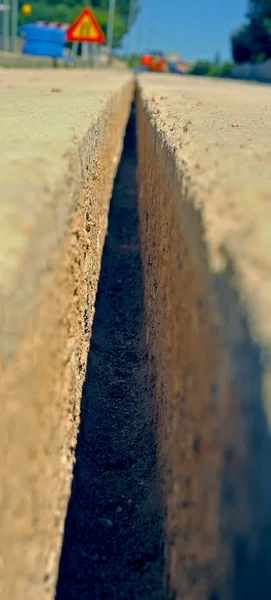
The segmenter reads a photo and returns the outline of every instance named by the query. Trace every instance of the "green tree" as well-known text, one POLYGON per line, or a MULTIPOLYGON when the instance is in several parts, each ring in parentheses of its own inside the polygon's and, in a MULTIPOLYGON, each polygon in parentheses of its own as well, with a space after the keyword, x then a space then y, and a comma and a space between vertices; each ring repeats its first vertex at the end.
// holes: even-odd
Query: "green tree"
POLYGON ((235 62, 241 63, 249 61, 250 62, 261 62, 271 57, 271 0, 251 0, 247 17, 249 22, 233 33, 231 38, 232 44, 232 52, 235 62))
POLYGON ((189 72, 191 75, 202 76, 206 76, 212 67, 213 66, 211 62, 207 60, 199 60, 192 66, 189 72))
POLYGON ((250 0, 248 14, 249 18, 260 18, 258 19, 265 18, 271 18, 271 1, 269 0, 250 0))
MULTIPOLYGON (((82 0, 78 4, 78 0, 33 0, 32 5, 32 13, 30 18, 24 18, 20 11, 19 25, 28 22, 32 22, 37 20, 55 22, 72 23, 86 4, 82 0)), ((114 37, 113 41, 114 47, 119 47, 123 37, 128 30, 129 8, 130 4, 130 0, 118 0, 116 3, 116 10, 114 26, 114 37)), ((89 3, 104 33, 106 33, 108 14, 109 0, 91 0, 89 3)), ((136 18, 139 10, 139 0, 134 0, 134 8, 132 24, 136 18)), ((20 8, 23 4, 25 0, 19 0, 20 8)))
POLYGON ((232 63, 224 63, 216 64, 206 60, 204 61, 197 61, 191 68, 189 72, 190 75, 225 78, 231 77, 232 63))

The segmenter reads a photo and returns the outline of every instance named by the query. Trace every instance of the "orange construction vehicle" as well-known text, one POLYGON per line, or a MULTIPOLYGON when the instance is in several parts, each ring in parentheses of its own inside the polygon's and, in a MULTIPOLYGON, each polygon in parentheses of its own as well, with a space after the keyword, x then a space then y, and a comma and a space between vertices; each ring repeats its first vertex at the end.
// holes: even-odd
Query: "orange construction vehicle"
POLYGON ((141 57, 139 65, 135 69, 136 72, 147 71, 169 73, 183 75, 189 72, 189 63, 186 63, 181 60, 180 59, 178 54, 172 53, 165 55, 161 52, 151 52, 153 53, 146 54, 141 57))
POLYGON ((152 72, 166 72, 167 70, 167 63, 166 59, 163 54, 164 53, 158 52, 153 52, 153 53, 142 56, 140 60, 140 65, 144 68, 152 72))

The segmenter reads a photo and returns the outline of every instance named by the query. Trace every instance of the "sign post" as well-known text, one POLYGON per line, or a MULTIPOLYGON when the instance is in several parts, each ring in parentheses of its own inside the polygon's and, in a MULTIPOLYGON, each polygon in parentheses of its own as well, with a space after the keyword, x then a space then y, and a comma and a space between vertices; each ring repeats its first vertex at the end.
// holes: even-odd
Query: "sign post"
POLYGON ((11 0, 11 51, 16 52, 17 33, 18 29, 18 0, 11 0))
POLYGON ((0 6, 0 10, 2 14, 2 48, 5 52, 9 50, 9 14, 10 8, 8 0, 4 0, 2 5, 1 3, 0 6))
POLYGON ((83 42, 82 44, 81 55, 83 61, 86 62, 88 61, 88 44, 87 42, 83 42))
POLYGON ((130 31, 133 20, 134 14, 134 0, 130 0, 129 8, 128 25, 128 32, 130 31))
POLYGON ((92 56, 93 68, 96 68, 98 66, 99 52, 98 47, 96 43, 93 43, 92 46, 92 56))
POLYGON ((72 47, 72 56, 75 60, 77 54, 79 43, 80 42, 73 42, 72 47))
POLYGON ((107 32, 107 44, 109 52, 109 56, 111 54, 113 43, 114 26, 115 14, 115 10, 116 0, 110 0, 109 7, 108 19, 107 32))

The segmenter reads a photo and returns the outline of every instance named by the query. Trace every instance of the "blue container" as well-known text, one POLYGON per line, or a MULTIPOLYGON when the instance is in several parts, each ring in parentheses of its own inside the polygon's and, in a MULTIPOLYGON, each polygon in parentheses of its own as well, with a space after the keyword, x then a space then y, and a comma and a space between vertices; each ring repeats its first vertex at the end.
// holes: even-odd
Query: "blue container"
POLYGON ((184 74, 182 70, 179 68, 175 62, 169 62, 168 65, 168 69, 170 73, 180 74, 180 75, 184 74))
POLYGON ((22 52, 25 55, 41 56, 54 58, 61 58, 69 61, 69 58, 65 56, 64 51, 66 40, 65 32, 61 29, 31 24, 20 27, 20 32, 24 40, 22 52))

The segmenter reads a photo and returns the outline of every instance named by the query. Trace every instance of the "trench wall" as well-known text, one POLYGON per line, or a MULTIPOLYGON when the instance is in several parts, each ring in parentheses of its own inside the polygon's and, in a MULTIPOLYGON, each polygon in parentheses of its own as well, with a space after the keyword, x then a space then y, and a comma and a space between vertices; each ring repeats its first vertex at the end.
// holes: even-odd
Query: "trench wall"
MULTIPOLYGON (((164 596, 170 599, 237 600, 271 597, 271 530, 270 441, 270 300, 269 183, 268 142, 271 125, 266 106, 266 91, 242 86, 180 78, 141 76, 137 92, 137 113, 139 208, 145 292, 146 332, 148 351, 148 383, 154 403, 158 464, 164 527, 165 557, 164 596)), ((43 141, 48 120, 38 99, 41 87, 52 112, 51 119, 65 124, 78 113, 88 116, 90 87, 70 88, 63 73, 53 84, 51 72, 36 83, 34 73, 34 113, 30 113, 29 121, 42 114, 41 132, 34 135, 29 162, 23 163, 24 178, 18 180, 18 159, 12 148, 11 159, 0 178, 5 185, 2 197, 24 208, 17 219, 28 241, 23 251, 18 271, 1 290, 1 386, 3 412, 1 422, 1 580, 3 600, 53 598, 63 526, 69 496, 83 383, 110 198, 134 87, 128 74, 117 86, 116 74, 94 82, 95 106, 102 105, 80 139, 76 135, 64 159, 67 167, 59 184, 46 189, 41 175, 49 168, 42 152, 32 171, 27 170, 37 153, 36 141, 39 134, 43 141), (23 214, 31 213, 38 197, 45 207, 28 222, 23 222, 23 214), (63 93, 59 104, 50 97, 52 84, 54 92, 63 93), (100 85, 108 101, 98 95, 100 85)), ((12 101, 3 102, 4 118, 12 125, 17 110, 22 138, 22 153, 26 153, 27 142, 23 128, 23 106, 16 104, 16 86, 10 74, 12 101)), ((59 139, 55 134, 54 158, 60 154, 59 139)), ((10 130, 3 141, 8 145, 10 130)))
MULTIPOLYGON (((67 504, 69 497, 80 409, 81 390, 84 379, 92 321, 110 198, 115 174, 122 148, 123 137, 129 112, 133 89, 130 77, 125 77, 107 96, 107 100, 90 123, 86 120, 84 137, 80 141, 79 152, 72 152, 62 184, 55 191, 60 194, 56 200, 60 209, 57 222, 54 211, 49 213, 53 221, 47 222, 48 213, 44 207, 43 216, 36 224, 35 231, 41 234, 30 239, 31 249, 24 258, 25 262, 13 284, 13 294, 6 296, 1 324, 1 388, 2 406, 1 429, 1 581, 3 600, 53 598, 67 504), (48 243, 53 235, 56 239, 53 245, 48 243), (72 190, 72 202, 67 200, 72 190), (41 245, 42 233, 45 241, 41 245), (65 212, 69 205, 69 215, 65 212), (42 268, 37 273, 37 265, 42 268)), ((35 202, 42 197, 35 192, 35 202)), ((61 81, 64 91, 68 83, 61 81)), ((22 203, 25 191, 21 186, 22 203)), ((91 98, 91 89, 85 91, 91 98)), ((56 141, 56 158, 58 155, 58 146, 56 141)))
MULTIPOLYGON (((224 261, 214 260, 215 249, 208 245, 208 223, 204 204, 206 187, 199 186, 200 177, 207 179, 213 164, 202 174, 202 163, 209 158, 206 150, 201 153, 203 143, 210 147, 213 140, 220 139, 212 123, 219 123, 218 118, 209 120, 203 139, 201 128, 206 117, 199 107, 206 106, 207 100, 189 90, 172 78, 163 83, 161 79, 144 76, 140 79, 137 98, 139 210, 144 270, 146 330, 148 349, 148 379, 154 400, 158 459, 158 477, 162 484, 162 500, 165 552, 165 598, 187 600, 226 600, 269 597, 271 588, 270 573, 270 484, 267 473, 270 456, 270 438, 264 384, 268 367, 263 360, 264 350, 252 332, 245 298, 240 298, 242 286, 234 256, 228 257, 224 249, 224 261), (193 160, 198 146, 197 165, 195 170, 193 160), (187 131, 194 127, 192 140, 187 131)), ((223 164, 223 153, 216 144, 214 157, 223 164)), ((236 171, 232 182, 238 186, 238 175, 236 171)), ((212 106, 211 89, 207 106, 212 106)), ((217 199, 211 207, 215 214, 217 199)))

